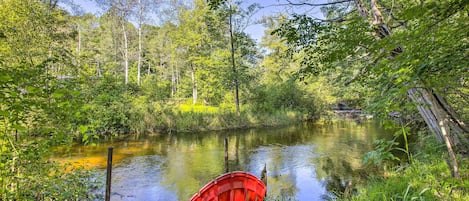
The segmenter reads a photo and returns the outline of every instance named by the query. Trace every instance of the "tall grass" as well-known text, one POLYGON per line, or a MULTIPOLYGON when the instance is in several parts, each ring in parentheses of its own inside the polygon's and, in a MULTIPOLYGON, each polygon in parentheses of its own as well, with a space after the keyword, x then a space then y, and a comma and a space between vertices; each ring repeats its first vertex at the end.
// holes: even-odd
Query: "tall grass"
POLYGON ((219 130, 228 129, 245 128, 263 126, 277 126, 300 121, 302 118, 302 114, 298 112, 286 110, 281 110, 274 113, 255 113, 249 110, 242 110, 239 116, 235 111, 219 108, 221 107, 196 105, 180 105, 180 106, 172 108, 167 115, 171 116, 170 121, 172 123, 165 125, 171 130, 180 131, 184 132, 189 131, 219 130))
POLYGON ((277 126, 291 124, 307 119, 309 115, 305 112, 300 112, 289 109, 282 109, 272 112, 268 112, 252 111, 249 106, 244 106, 239 115, 236 112, 234 107, 227 107, 223 105, 217 106, 195 105, 191 103, 183 103, 173 104, 165 102, 147 102, 141 98, 135 98, 128 110, 124 111, 123 115, 128 117, 128 130, 132 133, 171 132, 186 132, 229 129, 277 126))
POLYGON ((462 200, 469 200, 469 177, 468 173, 469 167, 469 161, 466 159, 461 159, 460 169, 463 174, 462 179, 458 180, 453 178, 444 158, 446 158, 444 150, 433 138, 427 137, 421 137, 419 143, 415 146, 419 146, 419 152, 414 154, 413 163, 397 167, 390 171, 385 173, 386 176, 375 177, 371 178, 365 186, 359 187, 357 194, 349 198, 341 198, 344 200, 462 200))

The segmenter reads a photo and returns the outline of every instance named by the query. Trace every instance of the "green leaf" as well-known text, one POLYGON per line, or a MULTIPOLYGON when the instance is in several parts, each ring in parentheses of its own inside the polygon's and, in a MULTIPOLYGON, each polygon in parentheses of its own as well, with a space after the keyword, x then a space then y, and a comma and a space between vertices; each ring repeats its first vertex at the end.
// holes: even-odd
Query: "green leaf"
POLYGON ((36 93, 40 92, 40 89, 38 87, 32 86, 27 86, 26 89, 28 93, 36 93))
POLYGON ((83 134, 87 132, 89 127, 84 125, 80 125, 79 128, 79 132, 83 134))
POLYGON ((60 98, 64 96, 65 94, 61 91, 57 91, 53 93, 52 96, 54 98, 60 98))
POLYGON ((82 142, 86 144, 87 144, 89 140, 89 136, 86 134, 84 134, 82 138, 82 142))
POLYGON ((22 131, 27 129, 25 127, 18 124, 13 124, 11 127, 19 131, 22 131))
POLYGON ((0 82, 8 82, 12 80, 11 76, 4 74, 5 75, 1 75, 0 78, 0 82))
POLYGON ((7 117, 11 114, 9 112, 4 110, 0 110, 0 116, 7 117))

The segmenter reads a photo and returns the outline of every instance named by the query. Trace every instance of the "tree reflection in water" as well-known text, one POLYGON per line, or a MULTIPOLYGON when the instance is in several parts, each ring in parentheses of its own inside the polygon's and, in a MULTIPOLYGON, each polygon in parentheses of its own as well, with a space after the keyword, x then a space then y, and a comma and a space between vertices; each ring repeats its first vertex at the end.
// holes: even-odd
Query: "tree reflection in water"
POLYGON ((105 167, 105 153, 108 146, 114 146, 116 160, 113 177, 113 200, 154 200, 158 201, 187 200, 204 185, 224 172, 224 138, 228 137, 228 163, 230 171, 238 170, 247 171, 259 177, 265 164, 267 165, 268 197, 283 200, 322 200, 335 197, 351 191, 351 187, 362 179, 360 175, 365 172, 361 163, 362 155, 372 149, 374 140, 385 137, 392 138, 391 132, 385 132, 377 124, 370 122, 364 122, 358 125, 354 122, 339 122, 331 125, 318 125, 307 123, 282 128, 252 129, 232 131, 145 136, 140 136, 112 142, 102 142, 93 147, 77 145, 71 149, 72 155, 57 155, 54 159, 64 162, 71 161, 78 161, 82 164, 91 161, 97 163, 90 166, 101 168, 105 167))

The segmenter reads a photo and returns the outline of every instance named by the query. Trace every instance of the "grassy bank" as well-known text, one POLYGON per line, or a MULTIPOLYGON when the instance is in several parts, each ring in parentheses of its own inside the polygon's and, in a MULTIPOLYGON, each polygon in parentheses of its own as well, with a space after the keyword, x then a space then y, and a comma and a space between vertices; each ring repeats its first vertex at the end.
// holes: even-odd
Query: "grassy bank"
POLYGON ((161 107, 160 105, 155 104, 149 108, 141 108, 141 110, 133 114, 130 120, 130 132, 138 133, 155 132, 188 132, 214 130, 237 129, 241 128, 262 127, 277 126, 289 124, 304 120, 308 117, 306 114, 297 111, 285 109, 277 111, 273 113, 259 112, 254 112, 248 109, 243 109, 239 115, 234 111, 234 108, 227 108, 211 106, 185 104, 161 107))
POLYGON ((420 138, 419 142, 413 145, 414 149, 413 159, 410 164, 403 164, 383 173, 383 175, 371 177, 364 186, 359 186, 357 192, 350 197, 340 199, 344 200, 462 200, 469 200, 469 160, 466 158, 460 158, 460 170, 462 178, 458 180, 453 178, 447 164, 443 158, 447 158, 445 148, 441 146, 435 141, 433 136, 428 135, 420 138))
POLYGON ((262 88, 255 92, 247 94, 241 103, 239 115, 236 110, 232 95, 228 94, 219 100, 208 103, 204 98, 193 104, 193 98, 164 98, 155 96, 153 91, 144 90, 138 87, 118 84, 113 79, 98 81, 94 87, 83 93, 83 106, 80 110, 79 115, 74 118, 74 124, 80 136, 89 136, 122 135, 134 133, 153 133, 188 132, 274 126, 284 125, 317 118, 328 108, 325 101, 293 83, 286 83, 282 88, 262 88))

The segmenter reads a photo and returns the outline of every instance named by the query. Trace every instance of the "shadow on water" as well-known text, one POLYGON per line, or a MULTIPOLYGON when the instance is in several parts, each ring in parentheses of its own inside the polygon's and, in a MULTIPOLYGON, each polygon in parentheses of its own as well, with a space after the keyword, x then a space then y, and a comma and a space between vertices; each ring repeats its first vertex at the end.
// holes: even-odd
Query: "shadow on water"
MULTIPOLYGON (((57 154, 55 160, 64 163, 68 162, 72 165, 96 168, 97 179, 104 178, 107 146, 114 146, 114 161, 112 187, 112 200, 187 200, 204 185, 225 171, 224 156, 224 139, 228 137, 228 162, 230 171, 238 170, 247 171, 259 176, 265 164, 267 165, 268 185, 268 196, 274 198, 292 198, 298 200, 322 200, 334 197, 338 194, 353 190, 350 186, 361 180, 365 171, 361 163, 363 154, 373 149, 373 141, 380 138, 391 139, 393 135, 388 131, 384 131, 377 123, 371 122, 356 123, 347 121, 342 121, 329 125, 319 125, 308 123, 279 128, 250 129, 244 130, 145 136, 132 136, 118 141, 98 143, 94 146, 75 145, 67 154, 57 154)), ((101 190, 104 194, 104 185, 101 190)))

